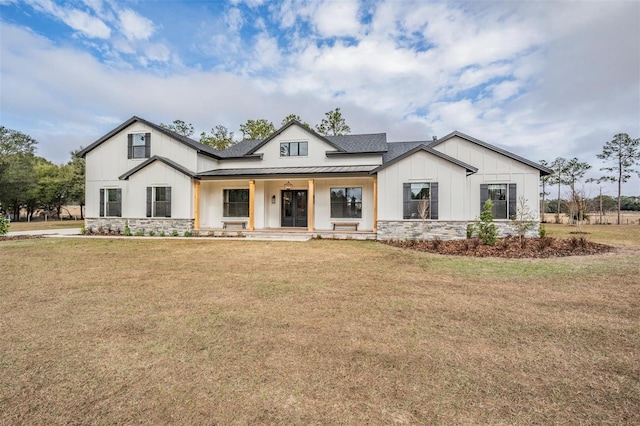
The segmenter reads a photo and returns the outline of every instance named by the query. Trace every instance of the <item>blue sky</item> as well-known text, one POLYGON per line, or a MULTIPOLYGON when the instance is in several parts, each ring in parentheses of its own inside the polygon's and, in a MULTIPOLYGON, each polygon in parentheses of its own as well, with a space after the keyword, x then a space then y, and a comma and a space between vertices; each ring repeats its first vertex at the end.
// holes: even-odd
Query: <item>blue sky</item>
MULTIPOLYGON (((278 125, 285 116, 294 112, 313 125, 319 122, 325 112, 339 106, 353 133, 386 132, 390 141, 421 140, 458 130, 535 160, 575 156, 594 165, 593 177, 602 163, 595 157, 604 143, 621 131, 640 138, 640 1, 514 1, 438 2, 387 0, 270 1, 256 0, 214 1, 0 0, 0 124, 33 135, 39 142, 38 154, 58 163, 67 161, 69 150, 89 144, 134 114, 157 123, 181 119, 193 124, 198 134, 220 124, 239 134, 239 125, 249 119, 265 118, 278 125)), ((624 193, 640 195, 640 178, 627 183, 624 193)))

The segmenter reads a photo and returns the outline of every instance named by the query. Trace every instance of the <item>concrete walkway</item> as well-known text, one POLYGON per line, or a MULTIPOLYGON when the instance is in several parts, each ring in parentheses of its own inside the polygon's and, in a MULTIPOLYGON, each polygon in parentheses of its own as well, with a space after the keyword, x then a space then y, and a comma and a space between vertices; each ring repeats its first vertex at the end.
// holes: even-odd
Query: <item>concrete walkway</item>
POLYGON ((6 236, 13 236, 36 235, 80 235, 82 229, 78 228, 62 228, 60 229, 38 230, 17 231, 13 232, 8 232, 6 236))

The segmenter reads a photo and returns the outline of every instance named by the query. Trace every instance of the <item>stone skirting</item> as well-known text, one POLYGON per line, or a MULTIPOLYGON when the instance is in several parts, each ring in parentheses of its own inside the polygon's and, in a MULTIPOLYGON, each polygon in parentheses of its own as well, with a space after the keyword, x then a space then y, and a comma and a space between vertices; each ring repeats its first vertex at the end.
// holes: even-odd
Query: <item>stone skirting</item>
POLYGON ((110 217, 106 218, 85 218, 85 228, 98 234, 100 226, 105 233, 110 229, 115 232, 124 234, 124 231, 127 225, 133 234, 140 231, 147 233, 152 230, 155 233, 164 232, 168 234, 176 230, 180 235, 187 231, 193 231, 194 227, 194 219, 160 218, 125 218, 110 217))
MULTIPOLYGON (((444 240, 463 239, 467 239, 467 225, 476 223, 473 221, 438 221, 402 220, 395 221, 385 220, 378 220, 377 227, 377 240, 432 240, 436 238, 444 240)), ((505 237, 509 235, 517 235, 510 221, 493 221, 497 228, 499 237, 505 237)), ((526 236, 530 238, 538 237, 539 224, 537 224, 534 230, 527 232, 526 236)))

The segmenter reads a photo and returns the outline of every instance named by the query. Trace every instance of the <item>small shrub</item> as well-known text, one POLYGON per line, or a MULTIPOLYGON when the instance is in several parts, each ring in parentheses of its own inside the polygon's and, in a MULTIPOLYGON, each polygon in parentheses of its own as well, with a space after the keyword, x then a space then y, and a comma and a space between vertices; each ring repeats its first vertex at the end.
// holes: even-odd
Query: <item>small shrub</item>
POLYGON ((144 236, 145 234, 144 230, 139 230, 137 231, 136 231, 134 235, 137 236, 144 236))
POLYGON ((475 227, 474 224, 470 224, 472 223, 468 224, 467 223, 466 231, 466 235, 467 239, 468 239, 472 238, 475 231, 475 227))
POLYGON ((480 242, 481 241, 477 238, 473 238, 470 240, 470 244, 471 248, 475 250, 479 246, 480 242))
POLYGON ((487 200, 484 205, 483 210, 478 221, 475 226, 476 227, 478 236, 482 242, 486 245, 494 245, 497 239, 498 231, 493 221, 492 208, 492 204, 491 200, 487 200))
POLYGON ((80 231, 81 235, 85 235, 87 234, 87 230, 84 223, 81 226, 80 231))
POLYGON ((132 234, 131 230, 128 225, 125 226, 124 235, 127 236, 131 236, 132 234))
POLYGON ((434 250, 439 251, 440 248, 443 242, 443 241, 439 236, 435 236, 432 240, 431 243, 434 250))
POLYGON ((148 233, 148 235, 152 237, 153 236, 155 235, 155 232, 152 230, 151 229, 148 233))
POLYGON ((158 234, 158 236, 163 237, 165 237, 165 233, 164 231, 160 231, 158 234))
POLYGON ((547 232, 545 226, 541 223, 539 227, 539 237, 541 238, 545 238, 547 232))
POLYGON ((544 250, 550 247, 551 247, 552 243, 553 243, 553 239, 549 237, 541 237, 538 241, 538 246, 540 251, 544 250))
POLYGON ((170 235, 173 237, 177 237, 179 234, 177 230, 173 230, 170 235))
POLYGON ((105 235, 110 235, 114 232, 113 231, 111 227, 111 225, 108 225, 105 231, 105 235))
POLYGON ((579 237, 573 236, 569 239, 569 243, 572 249, 583 248, 587 247, 587 241, 583 236, 579 237))
POLYGON ((0 214, 0 236, 6 235, 9 231, 9 226, 10 226, 9 222, 4 215, 0 214))
POLYGON ((192 232, 188 230, 186 230, 183 235, 185 237, 190 237, 192 236, 192 232))

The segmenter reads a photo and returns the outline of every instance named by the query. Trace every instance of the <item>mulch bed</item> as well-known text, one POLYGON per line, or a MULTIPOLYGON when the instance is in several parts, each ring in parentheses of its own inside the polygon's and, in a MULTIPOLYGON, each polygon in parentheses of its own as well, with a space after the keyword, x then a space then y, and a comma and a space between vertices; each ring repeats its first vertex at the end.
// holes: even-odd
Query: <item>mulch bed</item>
POLYGON ((4 235, 6 236, 0 236, 0 241, 10 241, 19 240, 36 239, 43 238, 43 235, 28 235, 12 236, 8 236, 4 235))
POLYGON ((507 237, 498 240, 494 246, 485 245, 477 238, 462 240, 451 240, 445 241, 441 240, 419 241, 385 241, 386 244, 401 248, 438 254, 480 257, 521 258, 548 258, 572 256, 592 255, 606 253, 612 251, 614 247, 589 241, 583 237, 572 237, 568 239, 558 239, 547 237, 536 239, 526 239, 523 246, 518 238, 507 237))

